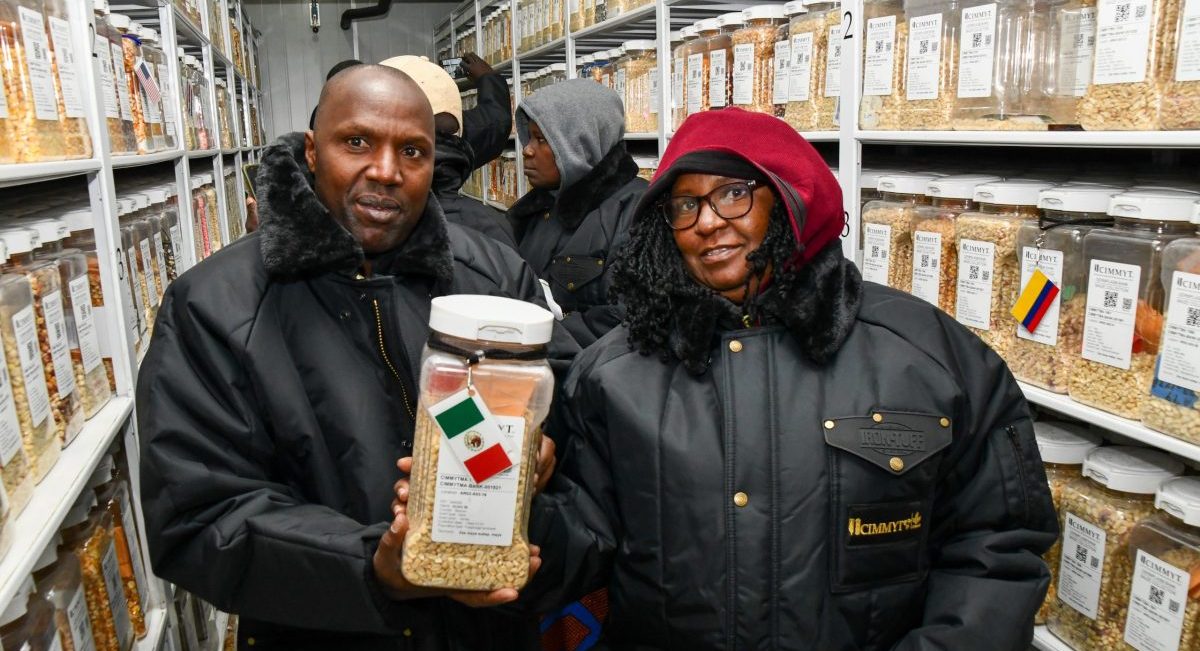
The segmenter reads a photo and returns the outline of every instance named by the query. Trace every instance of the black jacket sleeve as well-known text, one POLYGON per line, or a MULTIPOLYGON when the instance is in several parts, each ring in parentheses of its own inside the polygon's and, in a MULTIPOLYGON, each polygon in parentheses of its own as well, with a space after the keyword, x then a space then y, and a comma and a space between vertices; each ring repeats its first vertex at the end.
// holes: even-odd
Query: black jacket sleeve
POLYGON ((932 651, 946 649, 970 649, 978 651, 1020 651, 1030 647, 1034 616, 1042 603, 1049 583, 1049 573, 1041 557, 1057 537, 1058 525, 1033 431, 1031 416, 1021 390, 999 357, 958 324, 946 325, 952 353, 951 370, 960 378, 968 403, 959 417, 968 434, 960 436, 950 453, 935 501, 933 522, 939 523, 931 533, 932 559, 922 625, 911 631, 897 645, 894 651, 932 651))
POLYGON ((478 91, 478 102, 476 107, 463 112, 463 137, 470 145, 475 153, 474 168, 477 169, 500 156, 506 145, 512 130, 512 118, 511 99, 506 80, 500 74, 492 73, 479 78, 476 83, 478 91))
POLYGON ((142 365, 137 390, 138 418, 142 450, 141 487, 147 534, 154 572, 213 603, 220 609, 262 621, 310 629, 398 635, 421 622, 428 603, 392 601, 383 596, 373 575, 372 556, 388 523, 364 524, 327 507, 309 503, 296 487, 278 480, 273 471, 275 447, 247 376, 248 361, 237 351, 253 326, 253 317, 232 325, 210 311, 188 305, 188 275, 171 285, 162 302, 151 346, 142 365))

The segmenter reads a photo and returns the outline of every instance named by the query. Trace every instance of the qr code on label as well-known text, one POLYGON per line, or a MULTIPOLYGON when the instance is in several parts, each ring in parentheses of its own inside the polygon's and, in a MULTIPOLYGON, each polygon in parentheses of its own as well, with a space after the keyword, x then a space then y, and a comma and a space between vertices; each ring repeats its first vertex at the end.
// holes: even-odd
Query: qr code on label
POLYGON ((982 47, 983 43, 983 33, 973 33, 971 41, 972 45, 972 48, 978 48, 982 47))
POLYGON ((874 244, 871 248, 871 252, 870 257, 873 258, 880 258, 880 247, 874 244))
POLYGON ((1139 5, 1135 11, 1135 18, 1142 19, 1146 17, 1147 10, 1147 6, 1143 4, 1144 5, 1139 5))
POLYGON ((923 55, 929 53, 930 40, 920 40, 918 47, 918 53, 923 55))
POLYGON ((1116 6, 1114 18, 1114 23, 1122 23, 1127 22, 1130 18, 1130 11, 1131 7, 1130 3, 1124 3, 1116 6))
POLYGON ((921 254, 920 268, 929 268, 931 265, 930 260, 930 256, 927 254, 921 254))
POLYGON ((1088 554, 1087 549, 1081 546, 1077 546, 1075 552, 1075 557, 1078 562, 1082 563, 1086 563, 1088 558, 1088 554))
POLYGON ((1164 600, 1165 594, 1163 590, 1154 586, 1150 586, 1149 601, 1154 604, 1160 606, 1164 605, 1164 600))
POLYGON ((1122 311, 1127 312, 1131 311, 1133 308, 1133 299, 1127 297, 1122 299, 1122 311))
POLYGON ((1118 302, 1118 296, 1117 292, 1111 291, 1105 291, 1104 294, 1103 304, 1105 309, 1116 309, 1118 302))
POLYGON ((980 267, 976 265, 970 265, 969 270, 968 276, 969 280, 980 280, 980 267))
POLYGON ((885 41, 876 41, 874 50, 876 54, 882 54, 885 49, 885 41))
POLYGON ((1169 600, 1169 611, 1173 614, 1178 613, 1180 609, 1180 602, 1173 600, 1169 600))

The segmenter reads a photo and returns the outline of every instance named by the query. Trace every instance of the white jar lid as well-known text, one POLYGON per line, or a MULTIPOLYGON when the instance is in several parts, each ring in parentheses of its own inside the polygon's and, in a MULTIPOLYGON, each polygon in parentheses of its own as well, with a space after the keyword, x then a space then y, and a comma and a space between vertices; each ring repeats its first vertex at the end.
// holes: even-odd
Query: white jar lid
POLYGON ((1038 207, 1044 209, 1068 212, 1087 213, 1106 213, 1110 201, 1113 196, 1122 192, 1120 188, 1098 185, 1066 185, 1044 190, 1040 193, 1038 207))
POLYGON ((478 295, 452 295, 433 299, 431 309, 429 325, 436 332, 464 339, 489 341, 527 345, 541 345, 550 341, 553 330, 554 317, 550 312, 534 304, 508 298, 478 295))
POLYGON ((836 0, 803 0, 806 7, 808 6, 820 4, 841 4, 836 0))
POLYGON ((550 72, 565 72, 566 68, 566 63, 556 63, 549 66, 550 72))
POLYGON ((1200 526, 1200 477, 1179 477, 1163 483, 1156 494, 1155 507, 1183 520, 1186 524, 1193 526, 1200 526))
POLYGON ((860 189, 864 189, 877 190, 880 177, 890 174, 897 173, 893 170, 863 168, 860 172, 860 176, 859 183, 860 189))
POLYGON ((1031 206, 1037 206, 1040 192, 1054 186, 1053 182, 1028 179, 1012 179, 1010 180, 987 183, 977 186, 974 196, 974 201, 981 203, 1004 205, 1031 206))
POLYGON ((130 17, 119 13, 112 13, 109 17, 110 23, 116 28, 123 31, 129 31, 131 23, 132 22, 130 17))
POLYGON ((1182 473, 1184 467, 1183 463, 1165 453, 1147 448, 1127 446, 1098 447, 1088 455, 1083 464, 1083 475, 1092 479, 1110 489, 1122 492, 1150 495, 1155 493, 1163 482, 1182 473))
POLYGON ((579 62, 581 65, 585 65, 591 63, 595 60, 595 55, 591 54, 587 54, 580 57, 579 62))
POLYGON ((924 195, 928 184, 935 179, 940 178, 939 174, 927 173, 916 173, 900 172, 885 174, 878 179, 877 189, 881 192, 897 193, 917 195, 924 195))
POLYGON ((697 32, 704 32, 719 31, 721 25, 718 18, 710 18, 698 21, 693 25, 697 32))
POLYGON ((655 50, 657 46, 655 40, 631 40, 623 43, 622 47, 625 52, 638 51, 646 51, 655 50))
POLYGON ((672 43, 678 43, 683 41, 684 37, 681 30, 675 30, 670 32, 670 38, 672 43))
POLYGON ((55 534, 43 550, 42 553, 35 562, 32 571, 36 572, 50 566, 57 560, 58 554, 57 555, 58 548, 62 543, 62 538, 60 534, 55 534))
POLYGON ((683 39, 687 39, 697 37, 698 31, 695 25, 689 25, 681 28, 679 32, 683 39))
POLYGON ((767 5, 759 5, 743 10, 742 14, 745 21, 760 19, 782 19, 785 15, 785 11, 783 5, 775 4, 769 4, 767 5))
POLYGON ((32 220, 19 225, 35 230, 38 234, 39 245, 44 245, 50 243, 59 241, 68 237, 70 233, 69 229, 64 221, 58 218, 41 218, 43 219, 32 220))
POLYGON ((62 213, 61 218, 65 223, 69 231, 73 233, 92 229, 94 225, 90 208, 84 208, 62 213))
POLYGON ((11 599, 8 605, 0 615, 0 626, 7 626, 25 616, 27 612, 28 597, 34 592, 35 588, 32 577, 27 576, 11 599))
POLYGON ((1139 190, 1122 193, 1112 197, 1108 209, 1108 214, 1117 217, 1159 221, 1189 221, 1193 218, 1194 202, 1200 199, 1200 194, 1192 192, 1176 190, 1139 190))
POLYGON ((39 245, 38 235, 36 231, 24 227, 8 226, 0 229, 0 237, 5 243, 7 252, 9 256, 27 253, 36 249, 39 245))
POLYGON ((743 11, 724 13, 717 17, 718 22, 722 27, 729 26, 740 26, 745 24, 745 19, 743 15, 743 11))
POLYGON ((934 179, 927 184, 925 194, 932 197, 942 198, 973 199, 976 186, 986 183, 990 183, 1002 180, 1000 177, 992 175, 976 174, 957 174, 934 179))
POLYGON ((1089 431, 1085 425, 1053 421, 1038 421, 1033 424, 1037 446, 1044 462, 1062 464, 1081 465, 1090 452, 1101 445, 1101 438, 1089 431))
POLYGON ((619 47, 610 49, 605 52, 606 59, 610 61, 614 60, 618 58, 624 54, 623 48, 619 47))
POLYGON ((784 4, 784 12, 786 16, 792 16, 807 13, 807 10, 804 6, 803 0, 792 0, 784 4))

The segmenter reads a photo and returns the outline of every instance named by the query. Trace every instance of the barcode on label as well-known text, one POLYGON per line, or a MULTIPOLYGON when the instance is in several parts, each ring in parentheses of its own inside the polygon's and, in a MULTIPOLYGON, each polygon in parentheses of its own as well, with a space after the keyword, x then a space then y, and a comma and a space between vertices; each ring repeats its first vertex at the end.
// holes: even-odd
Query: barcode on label
POLYGON ((36 354, 36 350, 34 344, 31 342, 26 342, 26 353, 29 358, 33 358, 36 354))
POLYGON ((977 265, 970 265, 969 270, 969 280, 980 280, 980 267, 977 265))
POLYGON ((1200 308, 1188 307, 1187 310, 1186 323, 1187 327, 1200 327, 1200 308))
POLYGON ((1131 5, 1128 3, 1124 3, 1116 6, 1114 19, 1114 23, 1122 23, 1127 22, 1130 18, 1130 13, 1131 5))
POLYGON ((920 268, 930 268, 930 256, 927 254, 921 254, 920 268))
POLYGON ((1163 605, 1165 595, 1163 590, 1154 586, 1150 586, 1149 601, 1154 604, 1159 606, 1163 605))
POLYGON ((1103 304, 1106 309, 1116 309, 1118 300, 1118 294, 1113 291, 1104 291, 1104 297, 1103 304))
POLYGON ((1077 546, 1075 552, 1075 557, 1078 562, 1086 562, 1088 557, 1088 553, 1086 548, 1081 546, 1077 546))

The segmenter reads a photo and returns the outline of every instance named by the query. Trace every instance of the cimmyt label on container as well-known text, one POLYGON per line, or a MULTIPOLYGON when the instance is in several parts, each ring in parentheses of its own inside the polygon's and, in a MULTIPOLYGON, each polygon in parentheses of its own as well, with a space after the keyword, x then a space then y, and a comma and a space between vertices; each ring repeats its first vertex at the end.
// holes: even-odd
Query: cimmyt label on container
POLYGON ((101 560, 101 569, 117 634, 122 649, 128 648, 132 641, 133 632, 122 582, 119 571, 118 559, 114 544, 110 542, 101 560))
POLYGON ((105 113, 106 118, 117 119, 121 117, 116 86, 116 80, 111 55, 110 42, 103 36, 95 36, 94 41, 94 54, 100 62, 100 73, 105 113))
POLYGON ((913 259, 912 286, 913 294, 935 306, 939 306, 941 286, 941 271, 942 233, 923 231, 913 231, 913 259))
POLYGON ((129 281, 132 289, 133 301, 137 310, 135 318, 139 321, 137 329, 142 332, 146 331, 147 326, 141 316, 146 314, 145 298, 141 290, 136 254, 132 247, 126 250, 126 254, 129 273, 129 281))
POLYGON ((164 251, 162 234, 160 230, 155 230, 152 236, 154 251, 159 262, 158 267, 158 287, 165 291, 168 281, 165 261, 162 252, 164 251))
POLYGON ((679 57, 673 59, 672 78, 672 109, 685 108, 680 105, 681 98, 684 98, 684 83, 685 59, 679 57))
POLYGON ((687 114, 691 115, 700 112, 703 105, 703 81, 704 77, 703 54, 691 54, 687 60, 687 114))
POLYGON ((110 43, 113 60, 114 76, 117 86, 118 96, 122 119, 128 121, 134 121, 129 84, 124 64, 124 53, 121 44, 110 43))
POLYGON ((659 111, 660 95, 660 87, 659 72, 657 67, 652 67, 649 72, 650 98, 650 114, 657 115, 659 111))
POLYGON ((892 227, 890 225, 869 223, 864 225, 864 239, 863 278, 868 281, 888 285, 888 267, 890 255, 890 244, 892 227))
POLYGON ((59 117, 49 49, 49 42, 45 30, 44 18, 41 13, 25 7, 18 7, 24 50, 36 117, 40 120, 57 121, 59 117))
POLYGON ((894 55, 896 35, 896 16, 887 16, 868 20, 866 35, 866 52, 864 62, 863 94, 870 96, 891 96, 894 70, 894 55))
POLYGON ((755 59, 755 48, 752 43, 734 45, 733 82, 733 105, 748 105, 753 103, 754 99, 753 95, 755 59))
POLYGON ((6 466, 22 447, 22 439, 14 402, 6 356, 6 351, 0 345, 0 466, 6 466))
POLYGON ((1189 571, 1181 569, 1139 549, 1135 557, 1132 584, 1129 595, 1129 607, 1125 625, 1124 640, 1139 651, 1178 651, 1187 603, 1190 577, 1189 571))
POLYGON ((66 611, 68 623, 73 644, 73 648, 77 651, 95 651, 94 641, 88 613, 84 590, 81 585, 76 591, 68 603, 66 611))
POLYGON ((169 69, 164 63, 157 66, 158 72, 158 77, 163 105, 164 131, 172 137, 175 137, 175 129, 177 105, 177 100, 175 96, 169 75, 169 69))
MULTIPOLYGON (((520 470, 520 462, 481 483, 476 483, 461 461, 453 454, 445 440, 441 439, 441 450, 438 459, 436 498, 433 509, 432 537, 433 542, 506 546, 512 543, 520 470)), ((514 453, 509 457, 521 460, 525 433, 525 420, 521 417, 494 416, 494 421, 506 439, 504 447, 514 453)))
POLYGON ((1151 34, 1152 0, 1100 0, 1097 21, 1097 37, 1093 83, 1098 85, 1143 82, 1146 77, 1151 34))
POLYGON ((1096 619, 1104 563, 1106 532, 1067 511, 1065 515, 1059 575, 1058 596, 1068 605, 1091 619, 1096 619))
POLYGON ((726 106, 728 100, 726 90, 726 82, 728 74, 727 63, 727 54, 725 50, 721 49, 709 52, 710 62, 709 98, 710 108, 720 108, 726 106))
POLYGON ((812 70, 813 33, 809 32, 792 36, 790 52, 792 59, 789 71, 789 102, 807 102, 810 98, 810 90, 812 70))
POLYGON ((63 97, 64 111, 67 118, 85 118, 83 99, 80 83, 76 74, 77 66, 72 44, 69 24, 66 20, 53 16, 48 17, 57 65, 57 71, 63 97))
POLYGON ((1200 81, 1200 0, 1187 0, 1182 11, 1177 58, 1176 75, 1176 81, 1200 81))
POLYGON ((906 57, 907 61, 906 80, 906 97, 909 101, 938 99, 940 91, 942 28, 943 15, 939 13, 909 19, 909 33, 906 57))
POLYGON ((1060 45, 1056 69, 1056 86, 1060 94, 1082 97, 1085 93, 1092 74, 1093 55, 1096 39, 1096 11, 1094 7, 1083 7, 1058 12, 1060 26, 1059 41, 1060 45))
POLYGON ((993 4, 961 9, 961 34, 959 60, 959 76, 957 94, 958 98, 985 98, 992 94, 993 71, 996 51, 996 31, 997 5, 993 4))
POLYGON ((774 43, 773 95, 772 100, 773 105, 784 105, 788 100, 791 57, 790 42, 786 40, 774 43))
POLYGON ((961 239, 958 250, 959 262, 956 304, 956 319, 962 324, 984 330, 990 330, 991 300, 993 282, 995 243, 961 239))
POLYGON ((1094 259, 1089 261, 1089 276, 1082 352, 1082 356, 1086 359, 1126 370, 1130 368, 1139 293, 1141 270, 1139 266, 1094 259))
POLYGON ((81 355, 81 361, 85 375, 91 372, 102 362, 91 297, 88 277, 84 275, 70 281, 69 288, 73 313, 81 355))
MULTIPOLYGON (((1021 254, 1021 288, 1027 287, 1035 269, 1040 269, 1052 283, 1061 288, 1063 275, 1064 257, 1063 252, 1050 249, 1031 247, 1023 247, 1021 254)), ((1059 292, 1032 333, 1022 324, 1018 322, 1016 335, 1020 338, 1051 346, 1056 345, 1058 334, 1062 292, 1059 292)))
POLYGON ((70 347, 66 324, 61 291, 54 291, 45 295, 42 300, 42 307, 48 338, 54 375, 57 383, 59 394, 62 398, 70 395, 76 390, 76 382, 70 354, 70 347))
POLYGON ((827 58, 825 76, 825 85, 824 96, 828 98, 840 97, 841 76, 840 69, 843 38, 843 28, 840 24, 829 28, 826 54, 827 58))
POLYGON ((1200 275, 1175 270, 1172 276, 1170 286, 1170 297, 1165 320, 1157 378, 1168 383, 1195 391, 1200 391, 1200 275))
POLYGON ((25 389, 33 424, 37 428, 50 416, 50 404, 44 370, 38 340, 38 335, 34 307, 30 305, 15 314, 12 320, 25 389))
POLYGON ((140 241, 139 248, 141 255, 142 267, 146 281, 147 293, 147 298, 151 308, 157 307, 158 303, 158 293, 157 280, 153 268, 153 259, 151 253, 150 242, 150 238, 145 238, 140 241))

